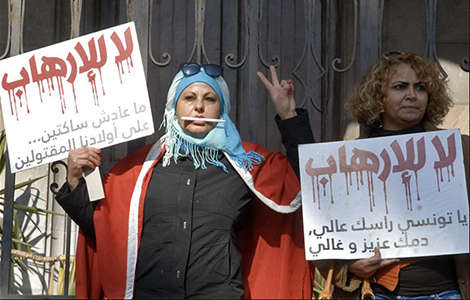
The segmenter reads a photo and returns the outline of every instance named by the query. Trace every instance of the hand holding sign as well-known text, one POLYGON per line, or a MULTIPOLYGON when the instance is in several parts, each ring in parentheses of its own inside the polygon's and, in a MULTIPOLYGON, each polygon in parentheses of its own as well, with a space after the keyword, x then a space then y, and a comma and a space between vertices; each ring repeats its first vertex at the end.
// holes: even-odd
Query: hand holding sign
POLYGON ((69 152, 68 159, 68 169, 67 180, 72 192, 78 184, 83 175, 85 168, 94 169, 101 164, 101 158, 98 154, 102 151, 96 148, 86 147, 75 149, 69 152))
POLYGON ((388 266, 394 263, 399 262, 399 259, 386 259, 382 260, 380 251, 376 246, 374 249, 374 255, 371 257, 363 259, 351 261, 348 265, 348 271, 354 274, 359 277, 364 278, 368 278, 372 276, 377 270, 388 266))

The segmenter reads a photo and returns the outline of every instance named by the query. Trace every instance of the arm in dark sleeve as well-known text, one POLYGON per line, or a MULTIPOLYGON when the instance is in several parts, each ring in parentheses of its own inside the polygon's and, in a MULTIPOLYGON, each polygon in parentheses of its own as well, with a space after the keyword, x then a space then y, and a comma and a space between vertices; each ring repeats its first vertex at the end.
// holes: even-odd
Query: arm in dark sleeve
POLYGON ((289 161, 297 176, 300 177, 299 168, 299 160, 298 145, 301 144, 315 143, 313 132, 311 129, 310 124, 308 113, 305 109, 297 109, 297 116, 288 119, 282 120, 277 115, 275 118, 278 128, 281 134, 283 144, 286 149, 286 155, 289 161))
POLYGON ((67 182, 63 185, 56 195, 56 199, 59 204, 71 218, 82 230, 85 235, 95 240, 95 232, 94 228, 93 215, 97 202, 90 202, 85 180, 82 178, 76 188, 72 192, 67 182))

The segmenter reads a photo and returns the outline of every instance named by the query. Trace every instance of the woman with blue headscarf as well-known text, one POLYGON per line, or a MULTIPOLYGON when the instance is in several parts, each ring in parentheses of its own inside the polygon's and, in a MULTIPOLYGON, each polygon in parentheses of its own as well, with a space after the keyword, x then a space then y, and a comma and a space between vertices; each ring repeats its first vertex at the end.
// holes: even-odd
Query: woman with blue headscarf
POLYGON ((169 89, 163 123, 165 134, 158 142, 139 149, 119 162, 103 179, 105 197, 95 205, 88 201, 85 181, 82 177, 84 167, 93 168, 100 165, 99 149, 84 147, 70 152, 67 182, 55 197, 80 228, 77 250, 77 298, 312 298, 312 267, 304 258, 300 192, 298 173, 297 144, 313 142, 307 112, 295 109, 292 83, 284 80, 279 83, 274 67, 270 67, 272 83, 258 72, 259 77, 268 90, 278 113, 277 123, 282 135, 288 158, 277 151, 271 152, 256 144, 244 142, 229 117, 230 109, 228 88, 217 65, 182 64, 169 89))

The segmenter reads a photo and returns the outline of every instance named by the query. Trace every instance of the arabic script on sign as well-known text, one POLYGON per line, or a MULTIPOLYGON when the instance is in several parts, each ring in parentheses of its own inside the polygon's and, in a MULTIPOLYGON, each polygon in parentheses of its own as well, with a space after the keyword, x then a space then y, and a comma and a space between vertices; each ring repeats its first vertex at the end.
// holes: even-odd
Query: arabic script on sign
POLYGON ((67 157, 69 151, 82 146, 106 147, 152 134, 154 129, 144 70, 140 54, 134 22, 125 24, 6 59, 0 61, 0 76, 1 80, 0 93, 12 172, 20 171, 67 157))
POLYGON ((423 256, 447 254, 465 253, 469 252, 468 201, 460 132, 456 129, 432 132, 352 141, 312 144, 299 146, 306 255, 309 260, 324 259, 354 259, 370 257, 376 246, 381 250, 382 258, 423 256))

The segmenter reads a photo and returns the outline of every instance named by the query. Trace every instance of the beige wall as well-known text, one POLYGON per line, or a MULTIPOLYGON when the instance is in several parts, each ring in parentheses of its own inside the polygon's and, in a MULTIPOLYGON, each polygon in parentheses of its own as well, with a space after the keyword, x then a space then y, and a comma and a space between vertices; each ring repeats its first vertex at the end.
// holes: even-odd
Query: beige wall
POLYGON ((458 64, 457 66, 454 62, 443 61, 442 64, 449 76, 449 86, 452 92, 454 102, 454 106, 448 114, 442 127, 447 128, 460 128, 462 134, 469 134, 469 73, 462 70, 458 64))

